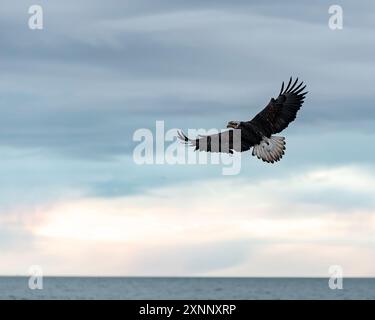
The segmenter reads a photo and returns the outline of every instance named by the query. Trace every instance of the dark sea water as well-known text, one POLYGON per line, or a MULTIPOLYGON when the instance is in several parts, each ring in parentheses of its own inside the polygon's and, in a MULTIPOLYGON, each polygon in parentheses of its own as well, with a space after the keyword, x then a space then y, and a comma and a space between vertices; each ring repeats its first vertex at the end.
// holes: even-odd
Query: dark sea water
POLYGON ((344 279, 342 290, 331 290, 328 285, 328 279, 322 278, 125 278, 55 277, 45 277, 43 281, 43 290, 30 290, 28 286, 28 278, 22 277, 0 277, 0 299, 375 299, 375 278, 352 278, 344 279))

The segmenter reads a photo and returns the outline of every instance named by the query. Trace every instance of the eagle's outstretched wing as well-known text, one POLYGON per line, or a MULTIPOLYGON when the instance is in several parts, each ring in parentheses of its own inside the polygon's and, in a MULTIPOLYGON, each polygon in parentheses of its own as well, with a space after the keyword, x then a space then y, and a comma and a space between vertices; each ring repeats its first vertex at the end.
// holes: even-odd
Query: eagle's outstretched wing
POLYGON ((250 121, 263 131, 269 136, 280 132, 288 127, 289 123, 295 120, 297 112, 301 107, 304 101, 305 95, 308 93, 303 91, 306 87, 306 85, 302 87, 303 82, 298 84, 298 77, 292 85, 292 79, 291 77, 288 84, 284 91, 284 83, 283 81, 279 95, 276 100, 272 98, 268 105, 250 121))
POLYGON ((187 137, 182 131, 178 131, 178 138, 187 144, 195 147, 195 150, 210 152, 215 152, 228 153, 233 154, 233 151, 237 151, 239 152, 249 150, 251 146, 247 146, 246 143, 241 143, 241 136, 237 130, 228 130, 219 133, 205 136, 200 135, 199 138, 193 139, 187 137))

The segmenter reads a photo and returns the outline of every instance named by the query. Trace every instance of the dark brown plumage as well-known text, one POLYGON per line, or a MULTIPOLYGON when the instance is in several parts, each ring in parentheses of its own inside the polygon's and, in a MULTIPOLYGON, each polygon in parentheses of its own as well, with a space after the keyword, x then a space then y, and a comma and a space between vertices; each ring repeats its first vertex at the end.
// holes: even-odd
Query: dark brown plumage
POLYGON ((296 116, 303 103, 307 92, 303 92, 307 86, 303 86, 303 82, 298 83, 298 78, 293 82, 291 77, 285 89, 283 81, 280 92, 276 99, 272 98, 266 107, 260 112, 250 121, 230 121, 226 128, 232 128, 232 130, 222 132, 212 135, 204 136, 194 139, 190 139, 182 132, 178 132, 178 138, 187 143, 195 147, 195 150, 211 152, 216 152, 233 153, 233 151, 241 152, 246 151, 253 147, 253 155, 264 161, 272 163, 281 159, 285 149, 285 137, 272 136, 286 129, 290 123, 296 119, 296 116), (240 131, 240 140, 236 141, 233 128, 240 131))

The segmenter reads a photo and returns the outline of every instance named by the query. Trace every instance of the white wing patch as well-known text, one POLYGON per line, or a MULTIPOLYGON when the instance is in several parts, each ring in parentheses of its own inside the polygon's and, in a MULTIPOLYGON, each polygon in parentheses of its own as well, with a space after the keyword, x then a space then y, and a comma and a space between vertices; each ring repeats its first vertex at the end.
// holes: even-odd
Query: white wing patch
POLYGON ((269 163, 273 163, 280 160, 284 154, 285 146, 286 142, 284 137, 272 136, 270 138, 264 137, 261 142, 253 147, 252 155, 257 157, 257 158, 269 163))

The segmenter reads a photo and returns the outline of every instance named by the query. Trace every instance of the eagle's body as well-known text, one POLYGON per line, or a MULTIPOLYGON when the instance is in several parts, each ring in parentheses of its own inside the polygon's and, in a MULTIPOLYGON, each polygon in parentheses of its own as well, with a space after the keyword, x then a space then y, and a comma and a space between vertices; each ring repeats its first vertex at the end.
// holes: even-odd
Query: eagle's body
POLYGON ((250 121, 230 121, 226 127, 229 128, 240 130, 241 138, 239 142, 234 139, 233 130, 224 131, 217 134, 206 136, 201 136, 196 139, 191 139, 182 133, 179 133, 179 138, 195 147, 195 150, 211 152, 218 152, 233 153, 233 151, 242 152, 250 150, 253 146, 252 154, 260 159, 264 161, 273 163, 280 160, 284 154, 285 146, 285 137, 273 136, 284 130, 296 117, 298 111, 302 105, 307 92, 303 92, 306 86, 302 86, 303 82, 297 85, 298 78, 293 82, 291 77, 288 84, 284 91, 284 82, 283 82, 279 95, 276 99, 272 98, 266 107, 250 121))
POLYGON ((263 136, 266 136, 266 132, 263 131, 261 127, 260 129, 255 122, 254 124, 251 120, 246 122, 242 122, 240 126, 241 126, 241 136, 244 142, 248 148, 247 150, 251 148, 251 147, 260 143, 260 142, 263 138, 263 136))

